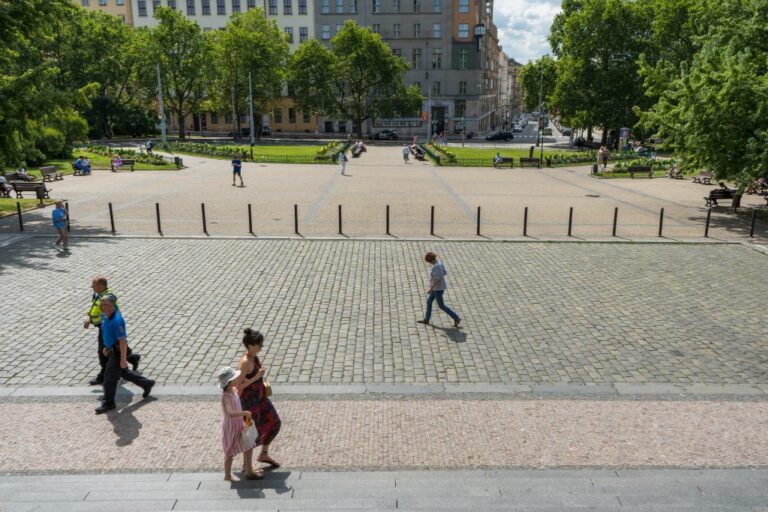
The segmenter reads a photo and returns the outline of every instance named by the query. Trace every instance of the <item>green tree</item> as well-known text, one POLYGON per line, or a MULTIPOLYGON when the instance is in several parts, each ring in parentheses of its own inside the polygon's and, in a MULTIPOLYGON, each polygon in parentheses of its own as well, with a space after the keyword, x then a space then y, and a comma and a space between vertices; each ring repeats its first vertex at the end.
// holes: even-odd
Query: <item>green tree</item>
POLYGON ((539 109, 541 97, 550 110, 554 107, 551 102, 551 97, 557 82, 557 76, 556 63, 550 56, 544 56, 537 60, 527 63, 520 72, 520 78, 523 94, 523 106, 528 111, 534 111, 539 109))
POLYGON ((291 58, 289 65, 289 84, 301 109, 352 121, 358 137, 362 137, 362 125, 365 120, 393 116, 413 116, 420 110, 423 96, 414 88, 405 88, 403 78, 408 66, 403 59, 395 56, 379 35, 357 25, 354 21, 348 20, 331 41, 331 48, 327 49, 316 41, 305 42, 291 58))

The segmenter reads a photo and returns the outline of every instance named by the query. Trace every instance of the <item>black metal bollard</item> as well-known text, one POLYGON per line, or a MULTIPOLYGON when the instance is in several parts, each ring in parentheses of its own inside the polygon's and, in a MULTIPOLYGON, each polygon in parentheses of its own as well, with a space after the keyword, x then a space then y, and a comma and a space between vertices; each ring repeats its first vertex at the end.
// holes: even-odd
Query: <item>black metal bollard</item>
POLYGON ((527 236, 528 218, 528 208, 527 205, 524 209, 524 217, 523 236, 527 236))
POLYGON ((390 205, 386 205, 386 234, 390 236, 390 205))
POLYGON ((19 226, 19 230, 23 232, 24 230, 22 215, 22 212, 20 202, 16 202, 18 218, 19 226))
POLYGON ((294 206, 294 222, 295 234, 299 235, 299 231, 298 210, 298 206, 296 203, 294 206))
POLYGON ((204 234, 208 235, 207 228, 207 222, 206 217, 205 204, 201 203, 202 222, 204 234))
POLYGON ((569 211, 568 230, 568 235, 566 236, 570 237, 572 236, 572 232, 573 212, 573 207, 570 207, 569 211))
POLYGON ((338 232, 339 234, 343 234, 342 213, 342 205, 338 205, 338 232))
POLYGON ((663 225, 664 213, 664 209, 663 206, 660 210, 659 225, 658 235, 659 237, 663 237, 662 232, 663 234, 663 225))
POLYGON ((430 229, 430 233, 433 237, 434 235, 434 231, 435 211, 435 207, 431 205, 431 212, 430 229))
POLYGON ((249 233, 253 235, 253 231, 252 212, 252 206, 249 202, 248 207, 248 217, 249 233))
POLYGON ((712 209, 708 207, 707 213, 704 237, 708 237, 709 230, 710 226, 711 215, 712 209))
POLYGON ((162 235, 161 223, 160 210, 159 203, 156 203, 156 213, 157 229, 159 234, 162 235))
POLYGON ((618 211, 618 207, 615 207, 614 212, 613 221, 612 236, 616 238, 617 229, 618 211))
POLYGON ((109 213, 110 219, 111 231, 113 235, 116 234, 115 224, 114 220, 113 207, 111 201, 109 204, 108 202, 109 213))
POLYGON ((752 211, 751 222, 750 233, 750 237, 754 237, 755 226, 756 222, 756 208, 753 207, 752 211))
POLYGON ((65 209, 67 214, 66 223, 66 227, 68 234, 71 230, 70 221, 70 215, 69 211, 70 211, 68 202, 65 202, 65 209))
POLYGON ((477 236, 481 236, 481 208, 482 207, 478 206, 477 211, 477 225, 476 232, 477 236))

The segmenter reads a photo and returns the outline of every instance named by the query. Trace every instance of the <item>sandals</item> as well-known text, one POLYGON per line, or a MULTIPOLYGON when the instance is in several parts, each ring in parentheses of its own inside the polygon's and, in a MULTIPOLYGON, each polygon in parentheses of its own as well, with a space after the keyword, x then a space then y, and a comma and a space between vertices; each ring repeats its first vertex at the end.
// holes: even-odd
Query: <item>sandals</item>
POLYGON ((244 472, 243 475, 245 479, 250 480, 259 480, 264 479, 264 474, 262 470, 258 469, 251 472, 244 472))
POLYGON ((270 465, 271 467, 276 468, 280 467, 280 464, 269 456, 268 454, 260 454, 258 458, 257 459, 258 462, 262 462, 270 465))

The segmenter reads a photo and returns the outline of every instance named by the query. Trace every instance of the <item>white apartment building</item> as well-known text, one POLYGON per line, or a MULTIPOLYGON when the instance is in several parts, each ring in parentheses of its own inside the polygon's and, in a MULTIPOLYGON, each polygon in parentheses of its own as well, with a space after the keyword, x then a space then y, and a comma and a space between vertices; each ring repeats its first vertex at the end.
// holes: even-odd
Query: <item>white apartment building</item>
POLYGON ((264 0, 265 5, 263 6, 267 19, 275 21, 278 26, 287 36, 291 53, 295 51, 301 43, 309 40, 315 37, 314 22, 314 6, 315 2, 312 0, 264 0))
POLYGON ((258 7, 264 7, 263 0, 133 0, 131 4, 133 25, 139 27, 154 27, 158 25, 158 21, 154 16, 155 11, 160 5, 180 10, 188 18, 195 21, 204 30, 220 29, 224 27, 233 13, 241 12, 258 7))

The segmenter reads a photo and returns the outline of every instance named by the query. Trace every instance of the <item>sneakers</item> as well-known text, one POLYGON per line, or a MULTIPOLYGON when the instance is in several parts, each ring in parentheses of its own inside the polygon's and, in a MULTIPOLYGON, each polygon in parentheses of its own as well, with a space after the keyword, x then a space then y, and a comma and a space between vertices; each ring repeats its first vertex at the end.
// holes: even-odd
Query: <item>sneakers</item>
POLYGON ((142 395, 143 398, 148 398, 155 384, 155 381, 151 381, 151 382, 145 389, 144 387, 144 391, 142 395))
POLYGON ((426 325, 430 325, 430 322, 427 320, 419 320, 416 322, 422 324, 426 325))

